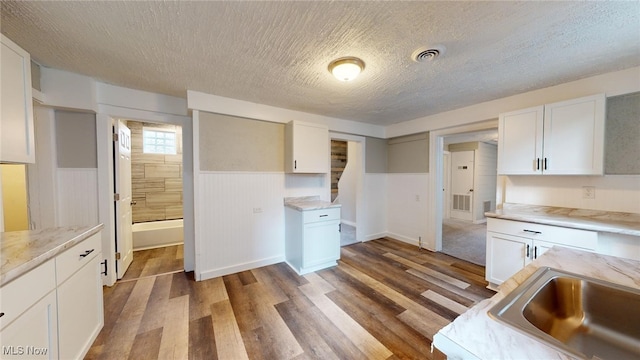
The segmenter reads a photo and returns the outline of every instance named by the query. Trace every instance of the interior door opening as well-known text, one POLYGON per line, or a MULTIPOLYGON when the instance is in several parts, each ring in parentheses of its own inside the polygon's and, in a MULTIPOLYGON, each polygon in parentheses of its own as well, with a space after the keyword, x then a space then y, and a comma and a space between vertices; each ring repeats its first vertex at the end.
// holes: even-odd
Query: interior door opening
MULTIPOLYGON (((125 252, 129 249, 137 255, 133 259, 133 264, 126 273, 118 270, 118 278, 125 280, 171 272, 184 271, 183 179, 182 175, 183 163, 183 140, 182 127, 178 125, 126 119, 122 120, 131 131, 131 168, 128 179, 131 185, 130 205, 131 211, 131 230, 126 229, 131 235, 131 241, 125 252)), ((116 217, 117 235, 127 227, 118 223, 119 217, 116 217)), ((121 242, 116 239, 116 252, 122 254, 121 242)), ((128 180, 115 175, 114 184, 128 180)), ((129 234, 121 234, 126 238, 129 234)), ((113 166, 117 170, 120 166, 113 166)))

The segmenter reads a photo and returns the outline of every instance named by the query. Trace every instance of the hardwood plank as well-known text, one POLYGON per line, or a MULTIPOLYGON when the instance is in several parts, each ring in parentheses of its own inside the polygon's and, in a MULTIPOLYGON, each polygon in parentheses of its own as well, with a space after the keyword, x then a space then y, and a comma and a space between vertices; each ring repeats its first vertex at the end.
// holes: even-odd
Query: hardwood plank
POLYGON ((206 316, 189 322, 188 328, 189 336, 189 342, 188 349, 189 359, 209 359, 214 360, 218 359, 217 355, 212 316, 206 316))
POLYGON ((170 275, 156 276, 153 288, 150 294, 138 331, 138 333, 145 333, 155 329, 161 328, 164 326, 165 318, 168 308, 169 294, 173 277, 170 275))
POLYGON ((213 321, 214 336, 216 344, 218 359, 234 359, 241 360, 249 358, 234 314, 233 309, 229 300, 222 300, 211 305, 211 310, 213 321))
POLYGON ((258 282, 251 271, 244 271, 237 274, 240 279, 240 280, 243 285, 247 285, 252 284, 258 282))
POLYGON ((129 360, 157 359, 162 335, 162 328, 158 328, 150 331, 138 333, 135 338, 131 351, 128 357, 129 360))
POLYGON ((327 298, 323 289, 327 288, 323 280, 321 281, 319 277, 312 277, 306 280, 314 281, 300 287, 300 289, 350 340, 370 359, 385 359, 392 355, 392 352, 383 345, 334 303, 327 298))
POLYGON ((428 290, 421 294, 426 298, 439 304, 442 306, 447 308, 457 313, 458 315, 463 313, 468 310, 468 307, 458 303, 435 292, 431 290, 428 290))
POLYGON ((408 269, 407 273, 420 278, 433 284, 465 298, 469 299, 470 302, 475 303, 480 301, 486 298, 469 291, 473 288, 462 289, 447 282, 423 273, 417 270, 413 269, 408 269))
POLYGON ((158 359, 184 359, 188 358, 189 352, 189 296, 179 296, 169 300, 168 307, 169 310, 165 318, 165 324, 163 328, 163 332, 158 355, 158 359))
POLYGON ((416 270, 449 283, 462 289, 469 288, 470 284, 450 276, 434 270, 430 268, 416 263, 394 254, 390 253, 386 253, 384 256, 396 261, 416 270))

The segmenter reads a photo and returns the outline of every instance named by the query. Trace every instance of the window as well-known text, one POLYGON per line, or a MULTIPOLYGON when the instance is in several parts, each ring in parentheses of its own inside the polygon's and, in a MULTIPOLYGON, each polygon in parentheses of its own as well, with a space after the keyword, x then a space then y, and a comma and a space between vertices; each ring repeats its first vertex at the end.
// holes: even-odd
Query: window
POLYGON ((160 129, 143 129, 143 153, 162 154, 176 154, 176 135, 175 131, 160 129))

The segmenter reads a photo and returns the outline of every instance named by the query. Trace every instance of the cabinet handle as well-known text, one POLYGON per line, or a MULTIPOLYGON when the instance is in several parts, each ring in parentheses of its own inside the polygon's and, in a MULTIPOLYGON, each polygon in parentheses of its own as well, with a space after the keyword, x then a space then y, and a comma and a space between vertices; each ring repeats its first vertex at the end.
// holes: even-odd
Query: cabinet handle
POLYGON ((80 255, 81 258, 83 258, 87 256, 93 252, 94 252, 95 249, 90 249, 92 250, 86 250, 85 253, 81 254, 80 255))
POLYGON ((327 214, 323 214, 325 215, 321 215, 318 217, 326 217, 329 215, 327 214))
POLYGON ((522 230, 525 232, 535 234, 543 234, 539 231, 536 231, 525 229, 522 230))
POLYGON ((540 170, 540 158, 536 158, 536 170, 540 170))
POLYGON ((545 156, 544 160, 544 164, 543 167, 544 165, 544 170, 547 170, 547 159, 545 156))
POLYGON ((529 258, 530 256, 530 245, 527 244, 526 247, 526 257, 529 258))
POLYGON ((534 249, 534 259, 537 259, 537 246, 535 246, 534 249))
POLYGON ((0 317, 2 317, 6 314, 4 312, 0 312, 0 317))
POLYGON ((297 169, 297 160, 294 160, 294 169, 297 169))
POLYGON ((104 265, 104 272, 101 272, 102 275, 103 273, 106 277, 107 273, 107 262, 106 258, 103 262, 100 263, 104 265))

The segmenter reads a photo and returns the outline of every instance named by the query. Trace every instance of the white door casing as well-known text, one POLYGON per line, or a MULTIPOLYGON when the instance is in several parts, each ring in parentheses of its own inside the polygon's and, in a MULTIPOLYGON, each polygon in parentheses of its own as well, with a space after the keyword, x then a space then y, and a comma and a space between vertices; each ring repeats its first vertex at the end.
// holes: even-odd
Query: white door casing
POLYGON ((132 232, 132 200, 131 177, 131 133, 129 129, 122 120, 118 120, 116 124, 115 132, 117 136, 116 146, 114 146, 115 154, 115 170, 116 174, 115 179, 115 188, 116 192, 119 196, 115 206, 116 216, 116 252, 120 254, 119 258, 116 263, 117 278, 121 280, 133 259, 132 232))
POLYGON ((473 198, 474 176, 474 151, 451 152, 451 217, 462 220, 472 221, 473 198))

